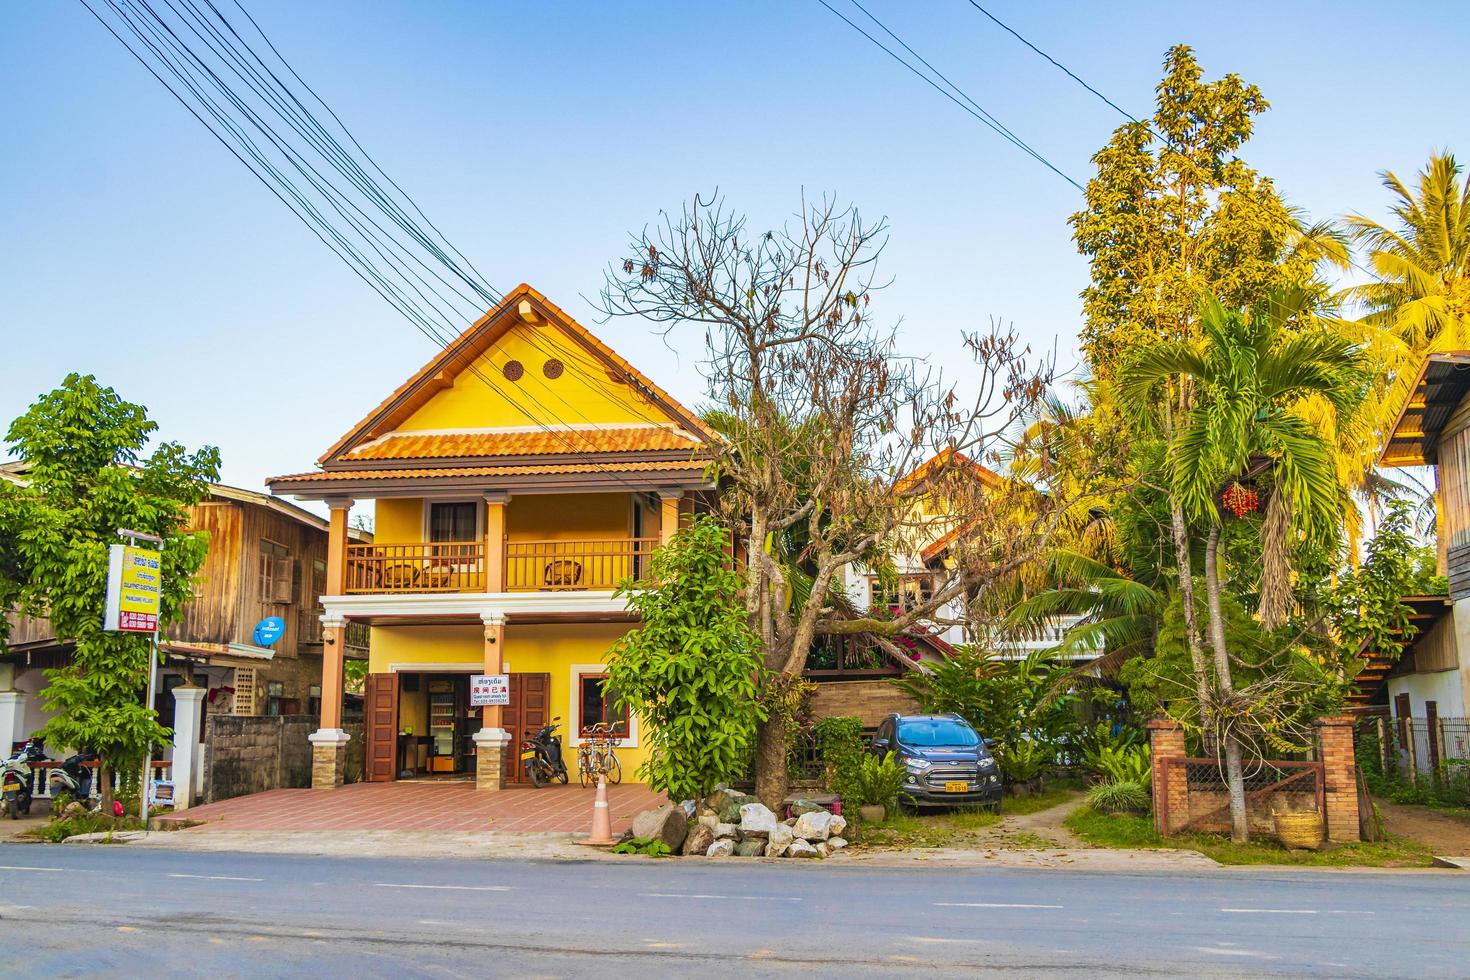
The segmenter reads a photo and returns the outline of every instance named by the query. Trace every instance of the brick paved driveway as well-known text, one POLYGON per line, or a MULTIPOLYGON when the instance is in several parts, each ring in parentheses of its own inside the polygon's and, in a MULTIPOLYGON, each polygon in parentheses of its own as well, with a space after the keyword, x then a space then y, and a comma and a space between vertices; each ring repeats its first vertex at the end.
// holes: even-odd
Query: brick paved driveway
MULTIPOLYGON (((477 792, 471 782, 404 781, 350 784, 331 791, 304 789, 279 789, 191 808, 178 816, 188 820, 208 821, 193 832, 214 830, 303 831, 347 830, 585 832, 590 826, 595 791, 572 785, 536 789, 516 787, 496 792, 477 792)), ((665 797, 638 783, 609 787, 609 808, 614 834, 623 832, 638 812, 665 803, 665 797)))

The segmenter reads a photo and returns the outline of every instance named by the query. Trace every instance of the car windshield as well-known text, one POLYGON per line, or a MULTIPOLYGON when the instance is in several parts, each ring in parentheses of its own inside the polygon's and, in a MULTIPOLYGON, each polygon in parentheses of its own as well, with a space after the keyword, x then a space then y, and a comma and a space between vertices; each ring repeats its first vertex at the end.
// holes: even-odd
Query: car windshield
POLYGON ((940 746, 973 747, 980 743, 976 732, 967 724, 954 719, 932 718, 903 720, 899 725, 898 736, 901 741, 916 746, 940 746))

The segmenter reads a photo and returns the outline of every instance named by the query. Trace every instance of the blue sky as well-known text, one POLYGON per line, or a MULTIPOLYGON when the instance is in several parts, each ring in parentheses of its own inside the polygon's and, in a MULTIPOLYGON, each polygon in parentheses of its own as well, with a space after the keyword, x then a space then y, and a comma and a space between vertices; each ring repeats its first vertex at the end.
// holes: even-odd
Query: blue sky
MULTIPOLYGON (((812 1, 732 3, 246 2, 262 27, 386 169, 500 290, 528 280, 683 399, 700 400, 695 337, 671 350, 636 320, 597 325, 589 301, 631 230, 715 187, 760 227, 781 222, 807 194, 830 192, 893 225, 883 268, 896 279, 873 309, 901 321, 904 346, 965 376, 961 332, 1000 319, 1073 365, 1085 268, 1065 219, 1081 205, 1079 193, 957 109, 812 1)), ((268 474, 299 471, 433 353, 430 343, 332 256, 106 33, 79 2, 7 4, 0 35, 0 359, 0 420, 9 420, 71 371, 90 372, 148 407, 167 438, 221 446, 226 482, 256 488, 268 474)), ((1209 78, 1234 70, 1261 87, 1272 104, 1243 155, 1313 217, 1381 212, 1386 199, 1375 172, 1388 167, 1407 177, 1440 147, 1470 156, 1462 70, 1470 23, 1462 3, 1033 3, 993 0, 991 10, 1135 115, 1149 113, 1163 53, 1174 42, 1193 45, 1209 78)), ((980 103, 1078 181, 1120 117, 960 0, 865 4, 980 103)))

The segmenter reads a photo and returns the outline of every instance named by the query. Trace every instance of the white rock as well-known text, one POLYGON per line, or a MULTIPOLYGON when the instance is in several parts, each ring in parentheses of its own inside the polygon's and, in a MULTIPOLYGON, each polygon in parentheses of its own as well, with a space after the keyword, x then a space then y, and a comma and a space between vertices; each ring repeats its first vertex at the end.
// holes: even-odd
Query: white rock
POLYGON ((820 856, 825 858, 829 853, 829 844, 826 842, 818 842, 813 846, 820 856))
POLYGON ((828 811, 817 811, 803 814, 798 818, 793 828, 793 836, 809 841, 818 841, 827 839, 830 835, 830 825, 834 817, 828 811))
POLYGON ((738 825, 731 823, 718 823, 713 826, 717 838, 734 838, 738 836, 739 830, 738 825))
POLYGON ((799 838, 792 841, 786 850, 786 856, 790 858, 813 858, 820 859, 823 855, 811 844, 799 838))
POLYGON ((839 815, 833 815, 828 826, 829 832, 829 836, 839 836, 844 833, 847 825, 846 819, 839 815))
POLYGON ((774 814, 767 807, 760 803, 751 803, 740 806, 740 813, 741 817, 740 830, 743 836, 768 836, 779 824, 774 814))
POLYGON ((721 839, 711 843, 705 855, 712 858, 733 856, 735 848, 735 841, 728 839, 721 839))
POLYGON ((848 846, 848 840, 839 836, 835 836, 830 838, 825 842, 830 851, 835 851, 848 846))
POLYGON ((793 842, 793 836, 790 829, 783 825, 779 825, 770 833, 765 852, 765 857, 779 857, 786 853, 788 848, 793 842))
POLYGON ((719 822, 718 815, 710 814, 702 814, 697 819, 698 824, 704 825, 714 829, 718 828, 719 822))

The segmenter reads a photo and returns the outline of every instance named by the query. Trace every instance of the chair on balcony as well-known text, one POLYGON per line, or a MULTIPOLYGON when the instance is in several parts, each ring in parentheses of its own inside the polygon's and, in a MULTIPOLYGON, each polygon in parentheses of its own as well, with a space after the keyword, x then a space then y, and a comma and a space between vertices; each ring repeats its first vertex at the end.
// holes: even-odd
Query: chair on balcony
POLYGON ((421 576, 421 571, 416 565, 403 562, 384 565, 381 575, 381 587, 388 590, 403 590, 417 587, 421 576))
POLYGON ((580 562, 569 559, 559 559, 548 562, 544 571, 544 584, 549 587, 575 587, 581 583, 583 575, 583 567, 580 562))

